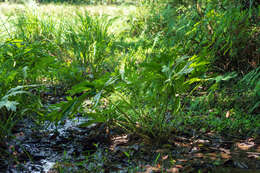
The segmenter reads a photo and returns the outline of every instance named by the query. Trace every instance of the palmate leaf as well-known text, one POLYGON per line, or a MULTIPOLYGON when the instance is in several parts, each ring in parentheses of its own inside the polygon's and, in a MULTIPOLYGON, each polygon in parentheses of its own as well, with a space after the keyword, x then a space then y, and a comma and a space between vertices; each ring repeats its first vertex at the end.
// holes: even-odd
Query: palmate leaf
POLYGON ((260 97, 260 81, 258 81, 254 90, 257 96, 260 97))
POLYGON ((87 80, 85 81, 84 81, 72 87, 73 88, 66 93, 70 93, 68 94, 73 95, 80 93, 89 91, 93 89, 94 87, 92 83, 91 83, 87 80))
POLYGON ((9 97, 18 95, 19 94, 25 94, 33 96, 33 94, 27 91, 25 91, 21 90, 25 88, 29 88, 41 86, 43 85, 25 85, 23 86, 18 86, 9 90, 6 94, 6 95, 1 98, 1 100, 8 100, 9 97))
POLYGON ((191 79, 185 82, 184 84, 188 84, 188 85, 192 84, 196 82, 206 81, 206 79, 196 78, 191 78, 191 79))
POLYGON ((260 106, 260 101, 258 101, 250 110, 249 112, 251 113, 257 108, 260 106))
POLYGON ((6 95, 1 98, 0 101, 0 109, 3 109, 1 108, 6 107, 9 112, 10 110, 15 112, 18 104, 19 104, 19 103, 15 101, 11 101, 10 102, 9 97, 15 96, 21 94, 25 94, 33 96, 33 94, 27 91, 23 91, 22 89, 29 87, 36 87, 41 85, 27 85, 23 86, 18 86, 9 90, 6 94, 6 95))
POLYGON ((86 127, 95 123, 102 123, 107 121, 107 118, 103 115, 105 114, 101 113, 97 112, 98 113, 87 113, 86 115, 92 119, 90 120, 89 120, 80 124, 79 126, 82 127, 86 127))
POLYGON ((0 109, 4 108, 2 107, 7 107, 5 108, 9 111, 11 111, 15 112, 17 107, 16 107, 19 103, 15 101, 3 100, 5 101, 0 101, 0 109))
POLYGON ((31 95, 31 93, 26 91, 14 91, 10 93, 8 91, 7 95, 6 95, 1 99, 4 100, 8 100, 9 97, 18 95, 19 94, 26 94, 31 95))
POLYGON ((102 91, 101 91, 95 95, 94 98, 95 103, 94 107, 96 107, 98 104, 100 100, 102 93, 102 91))
POLYGON ((208 79, 211 81, 216 81, 214 82, 218 83, 222 81, 227 81, 236 77, 237 75, 237 73, 235 72, 230 72, 232 73, 227 73, 224 75, 220 75, 216 77, 208 79))
POLYGON ((20 90, 24 88, 29 88, 43 86, 43 85, 36 84, 34 85, 28 85, 18 86, 9 90, 6 95, 8 95, 13 92, 20 90))
POLYGON ((80 108, 85 99, 89 96, 89 93, 84 93, 79 97, 75 97, 66 102, 64 102, 61 104, 57 104, 55 108, 59 108, 47 115, 46 119, 50 121, 55 121, 55 122, 57 125, 59 121, 63 121, 67 118, 73 116, 80 108))

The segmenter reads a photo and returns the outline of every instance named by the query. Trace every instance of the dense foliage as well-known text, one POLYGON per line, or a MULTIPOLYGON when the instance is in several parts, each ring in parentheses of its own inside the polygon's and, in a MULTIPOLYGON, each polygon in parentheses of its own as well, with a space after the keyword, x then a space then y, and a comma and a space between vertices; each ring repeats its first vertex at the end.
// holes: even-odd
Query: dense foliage
POLYGON ((127 131, 138 135, 145 140, 151 140, 161 144, 172 134, 181 131, 187 131, 191 128, 198 131, 213 131, 219 133, 226 133, 246 136, 259 134, 260 76, 260 7, 258 1, 202 0, 193 1, 179 0, 168 1, 145 1, 138 4, 137 10, 124 17, 115 17, 92 15, 85 11, 74 9, 75 13, 69 9, 56 14, 38 10, 38 5, 27 7, 22 10, 6 12, 5 23, 1 27, 0 58, 0 146, 4 146, 4 140, 12 136, 12 130, 16 123, 26 115, 36 114, 35 119, 54 122, 58 124, 67 118, 71 118, 78 113, 90 119, 83 125, 87 126, 92 123, 102 122, 110 127, 115 126, 127 131), (51 106, 49 110, 45 110, 40 101, 41 95, 50 87, 62 86, 66 100, 51 106), (112 32, 116 27, 118 31, 112 32))

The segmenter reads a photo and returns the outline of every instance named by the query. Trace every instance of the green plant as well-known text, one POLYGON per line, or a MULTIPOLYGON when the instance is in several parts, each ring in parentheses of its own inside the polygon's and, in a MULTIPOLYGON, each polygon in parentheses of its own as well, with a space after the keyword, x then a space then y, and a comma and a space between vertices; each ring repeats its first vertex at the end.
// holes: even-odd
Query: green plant
POLYGON ((10 21, 15 31, 11 36, 16 39, 10 39, 6 41, 4 51, 8 51, 5 58, 12 60, 16 62, 16 67, 24 68, 26 73, 26 78, 27 82, 32 83, 39 83, 48 81, 48 83, 69 83, 66 78, 71 79, 71 73, 78 77, 78 75, 72 72, 77 70, 75 66, 70 65, 70 61, 67 52, 64 47, 65 42, 64 38, 67 27, 66 26, 66 22, 58 23, 57 25, 57 19, 52 17, 47 14, 41 13, 36 12, 37 9, 31 9, 25 8, 24 14, 19 11, 15 14, 16 18, 10 21))
POLYGON ((25 106, 25 101, 22 105, 24 106, 23 107, 22 109, 20 106, 18 110, 17 107, 19 104, 24 98, 20 96, 20 97, 17 96, 22 95, 28 95, 33 98, 33 95, 29 92, 25 90, 26 88, 31 87, 37 87, 37 85, 26 85, 24 86, 18 86, 9 90, 6 94, 1 97, 0 102, 0 125, 1 123, 0 130, 0 138, 3 139, 12 135, 11 131, 15 124, 22 119, 23 115, 28 111, 30 111, 27 109, 31 107, 29 106, 25 106))
MULTIPOLYGON (((259 36, 259 31, 252 32, 255 27, 259 27, 259 22, 253 20, 253 16, 259 12, 257 5, 251 5, 245 8, 243 2, 223 1, 209 1, 202 0, 198 1, 159 1, 151 5, 149 15, 146 15, 144 26, 139 30, 144 30, 148 38, 153 38, 159 32, 165 35, 164 40, 171 46, 179 45, 179 51, 184 55, 198 55, 202 58, 212 62, 210 65, 214 70, 229 71, 247 71, 252 68, 251 61, 257 62, 254 66, 259 64, 256 45, 258 44, 259 36)), ((139 23, 145 20, 141 18, 135 23, 139 23)))
MULTIPOLYGON (((56 120, 61 120, 76 113, 80 109, 84 112, 84 108, 81 108, 82 103, 87 99, 92 100, 91 112, 85 112, 86 115, 91 117, 92 119, 87 125, 91 122, 104 122, 116 124, 124 129, 135 133, 147 139, 157 139, 159 143, 164 141, 170 134, 172 128, 171 119, 178 114, 181 104, 179 94, 182 94, 187 86, 186 78, 191 74, 204 63, 198 63, 199 58, 186 56, 176 57, 175 50, 155 49, 145 58, 145 53, 141 51, 126 56, 118 70, 112 76, 106 75, 92 81, 85 81, 73 87, 70 94, 84 93, 78 97, 71 98, 50 116, 56 120), (135 59, 139 59, 140 63, 136 63, 135 59), (132 61, 130 57, 135 57, 132 61)), ((154 47, 157 44, 155 39, 154 47)))
POLYGON ((82 75, 87 75, 89 79, 93 79, 99 77, 102 73, 104 66, 104 60, 109 56, 111 43, 111 39, 108 33, 108 28, 112 22, 110 20, 103 18, 94 17, 90 17, 87 12, 83 13, 84 14, 78 13, 74 21, 73 20, 74 25, 70 25, 68 32, 66 36, 66 40, 67 48, 74 52, 75 61, 78 65, 78 71, 80 71, 82 75))
POLYGON ((12 39, 4 41, 0 48, 0 56, 1 68, 0 70, 2 74, 0 77, 1 83, 0 91, 1 89, 4 94, 4 89, 9 89, 14 86, 21 85, 37 83, 46 81, 47 79, 54 80, 57 73, 53 72, 59 63, 54 57, 49 55, 47 50, 50 45, 43 42, 35 42, 31 43, 18 39, 12 39))
POLYGON ((260 100, 260 67, 258 67, 247 74, 240 80, 238 84, 240 88, 245 88, 247 90, 253 90, 254 94, 253 100, 255 100, 255 102, 252 106, 249 111, 251 113, 259 107, 260 103, 259 98, 260 100))

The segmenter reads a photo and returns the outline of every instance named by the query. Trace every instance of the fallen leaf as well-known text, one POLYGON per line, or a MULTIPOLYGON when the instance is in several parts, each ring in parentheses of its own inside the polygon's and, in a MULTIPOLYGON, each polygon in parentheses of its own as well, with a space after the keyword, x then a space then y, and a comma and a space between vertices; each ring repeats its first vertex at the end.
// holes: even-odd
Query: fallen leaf
POLYGON ((256 148, 256 151, 259 152, 260 152, 260 146, 259 144, 256 148))
POLYGON ((260 158, 260 153, 256 152, 247 152, 249 158, 256 158, 256 159, 260 158))
POLYGON ((178 159, 178 161, 183 162, 187 162, 189 160, 183 159, 178 159))
POLYGON ((160 171, 160 168, 158 168, 148 165, 145 166, 146 169, 145 173, 150 173, 154 171, 160 171))
POLYGON ((207 153, 206 155, 212 160, 217 160, 217 154, 215 153, 207 153))
POLYGON ((221 152, 221 154, 220 152, 221 158, 226 159, 230 159, 231 157, 232 156, 226 153, 221 152))
POLYGON ((249 158, 253 158, 257 159, 260 158, 259 155, 253 154, 249 154, 248 156, 249 158))
POLYGON ((157 149, 156 152, 159 153, 169 153, 171 151, 168 149, 157 149))
POLYGON ((204 154, 202 153, 196 153, 195 152, 194 157, 201 158, 205 157, 204 156, 204 154))
POLYGON ((173 168, 167 169, 167 173, 179 173, 179 169, 175 167, 173 168))
POLYGON ((166 155, 162 157, 162 160, 164 160, 168 159, 168 155, 166 155))
POLYGON ((219 150, 226 153, 226 154, 230 154, 231 153, 230 150, 223 148, 219 148, 219 150))
POLYGON ((230 116, 230 111, 227 111, 226 114, 226 118, 229 118, 230 116))
POLYGON ((256 145, 255 144, 254 142, 249 142, 247 143, 236 143, 236 145, 239 149, 244 150, 248 150, 256 145))
POLYGON ((176 168, 183 168, 183 166, 181 165, 175 165, 176 168))

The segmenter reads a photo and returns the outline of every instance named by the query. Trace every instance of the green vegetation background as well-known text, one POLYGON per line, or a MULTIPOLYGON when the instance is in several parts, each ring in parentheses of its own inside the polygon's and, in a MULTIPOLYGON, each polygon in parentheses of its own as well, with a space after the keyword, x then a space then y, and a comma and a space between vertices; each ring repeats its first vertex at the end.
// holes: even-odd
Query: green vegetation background
POLYGON ((259 115, 260 95, 260 69, 259 65, 260 57, 260 7, 258 1, 202 0, 193 1, 179 0, 159 1, 102 1, 83 1, 89 4, 118 4, 107 6, 94 6, 55 4, 39 4, 32 1, 21 4, 0 4, 1 9, 0 74, 0 147, 5 148, 5 141, 13 136, 12 130, 19 121, 31 116, 38 122, 50 121, 58 124, 67 118, 72 118, 78 113, 89 118, 88 122, 82 126, 101 121, 110 127, 119 127, 128 132, 136 134, 146 140, 162 143, 173 133, 192 130, 202 132, 211 131, 225 135, 246 136, 259 137, 260 119, 259 115), (45 99, 41 96, 51 88, 67 96, 66 100, 47 108, 43 106, 45 99))

